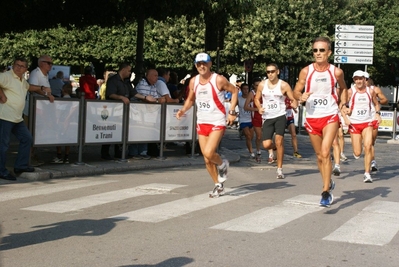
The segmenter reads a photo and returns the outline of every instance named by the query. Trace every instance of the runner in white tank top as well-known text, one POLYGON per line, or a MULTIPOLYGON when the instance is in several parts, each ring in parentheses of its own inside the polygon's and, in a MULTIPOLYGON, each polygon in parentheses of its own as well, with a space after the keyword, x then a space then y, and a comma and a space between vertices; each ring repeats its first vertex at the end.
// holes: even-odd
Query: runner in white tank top
POLYGON ((351 111, 344 105, 347 101, 347 88, 344 79, 344 74, 342 70, 331 65, 328 61, 332 53, 331 46, 331 40, 327 37, 318 37, 313 40, 312 49, 314 59, 314 63, 305 67, 301 70, 296 84, 294 90, 294 95, 301 103, 306 102, 306 121, 305 125, 314 150, 317 156, 317 163, 323 182, 322 197, 320 201, 321 206, 329 207, 333 201, 333 196, 331 192, 336 184, 331 180, 332 166, 330 156, 331 147, 337 133, 339 125, 338 110, 340 107, 345 114, 351 111), (339 96, 334 90, 337 82, 340 89, 339 96), (302 91, 305 87, 305 92, 302 91))
POLYGON ((211 124, 217 126, 226 126, 226 114, 224 104, 223 105, 225 92, 220 90, 217 86, 216 82, 217 74, 213 73, 210 79, 207 83, 202 84, 200 81, 200 77, 198 74, 194 79, 194 85, 195 99, 197 106, 197 124, 211 124))
POLYGON ((279 70, 278 66, 274 63, 271 63, 266 65, 266 71, 268 79, 261 82, 258 87, 261 90, 258 90, 254 99, 254 102, 264 120, 262 128, 263 144, 265 149, 277 149, 277 178, 281 179, 285 178, 282 169, 284 154, 284 136, 286 125, 286 120, 285 111, 286 107, 285 102, 285 98, 288 97, 291 101, 291 106, 296 109, 297 105, 297 102, 294 97, 291 87, 287 82, 283 81, 278 78, 279 70), (273 144, 273 134, 275 140, 273 144))
POLYGON ((198 140, 205 162, 206 168, 214 183, 213 190, 210 192, 209 197, 216 198, 224 194, 224 188, 223 183, 226 181, 229 164, 228 159, 223 159, 216 151, 223 136, 226 127, 226 122, 225 109, 223 103, 225 91, 232 93, 229 115, 227 117, 227 122, 230 126, 234 122, 237 114, 235 110, 237 104, 238 94, 238 89, 224 77, 211 72, 212 61, 210 56, 205 53, 200 53, 196 55, 194 63, 199 75, 190 80, 188 88, 188 96, 183 106, 176 114, 176 119, 181 119, 188 110, 196 103, 197 109, 197 124, 198 140))
POLYGON ((363 178, 363 182, 370 183, 373 181, 370 174, 372 154, 372 129, 373 131, 372 123, 373 119, 371 112, 372 105, 374 105, 376 110, 375 118, 380 120, 380 108, 374 91, 367 87, 365 75, 363 71, 359 70, 354 72, 353 76, 354 86, 348 91, 349 101, 349 106, 352 113, 348 116, 344 115, 345 123, 349 124, 349 131, 351 135, 351 140, 354 156, 357 160, 362 152, 362 148, 364 148, 364 162, 365 170, 363 178))

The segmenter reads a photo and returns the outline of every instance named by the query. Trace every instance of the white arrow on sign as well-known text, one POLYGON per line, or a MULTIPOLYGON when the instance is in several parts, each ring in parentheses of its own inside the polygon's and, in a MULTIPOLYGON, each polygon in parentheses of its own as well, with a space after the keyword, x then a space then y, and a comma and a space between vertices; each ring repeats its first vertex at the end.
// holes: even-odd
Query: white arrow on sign
POLYGON ((349 40, 366 41, 373 41, 374 39, 374 34, 372 33, 343 33, 339 32, 335 34, 335 36, 337 41, 340 40, 349 40))
POLYGON ((350 49, 344 48, 336 48, 335 51, 335 56, 341 55, 344 56, 373 56, 373 49, 360 49, 348 48, 350 49))
POLYGON ((334 63, 349 64, 359 64, 372 65, 373 63, 373 57, 362 57, 344 56, 334 56, 334 63))
POLYGON ((335 48, 365 48, 372 49, 374 46, 374 44, 371 40, 370 42, 366 41, 335 41, 335 48))
POLYGON ((337 25, 335 26, 336 32, 349 32, 366 33, 374 33, 374 26, 372 25, 337 25))

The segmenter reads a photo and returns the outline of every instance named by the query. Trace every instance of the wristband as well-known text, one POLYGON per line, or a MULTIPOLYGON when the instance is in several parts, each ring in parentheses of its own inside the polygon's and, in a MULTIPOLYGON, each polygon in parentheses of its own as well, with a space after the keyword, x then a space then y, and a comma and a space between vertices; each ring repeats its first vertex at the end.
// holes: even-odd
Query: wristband
POLYGON ((148 96, 144 96, 144 100, 146 100, 146 97, 148 96))
POLYGON ((39 88, 43 91, 44 86, 42 86, 39 88))

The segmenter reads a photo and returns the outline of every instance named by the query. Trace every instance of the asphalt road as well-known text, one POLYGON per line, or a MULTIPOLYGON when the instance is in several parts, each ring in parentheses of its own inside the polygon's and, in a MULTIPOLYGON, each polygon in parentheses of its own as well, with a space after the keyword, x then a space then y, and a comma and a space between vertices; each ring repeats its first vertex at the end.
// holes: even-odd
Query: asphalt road
POLYGON ((378 141, 376 157, 380 168, 373 176, 374 184, 363 184, 363 158, 356 160, 351 156, 349 144, 345 145, 349 160, 342 164, 342 175, 336 178, 335 203, 329 208, 319 207, 321 188, 321 179, 315 164, 315 158, 306 136, 300 136, 300 151, 305 158, 293 159, 288 136, 285 162, 283 169, 287 179, 276 180, 275 166, 264 163, 258 164, 248 158, 243 142, 234 130, 228 130, 221 145, 241 155, 240 162, 232 164, 229 171, 229 179, 226 183, 226 195, 216 199, 208 199, 208 193, 213 187, 211 179, 203 166, 191 166, 175 168, 135 171, 95 176, 0 184, 0 207, 2 234, 0 248, 1 266, 231 266, 398 266, 399 258, 399 197, 398 166, 399 146, 378 141))

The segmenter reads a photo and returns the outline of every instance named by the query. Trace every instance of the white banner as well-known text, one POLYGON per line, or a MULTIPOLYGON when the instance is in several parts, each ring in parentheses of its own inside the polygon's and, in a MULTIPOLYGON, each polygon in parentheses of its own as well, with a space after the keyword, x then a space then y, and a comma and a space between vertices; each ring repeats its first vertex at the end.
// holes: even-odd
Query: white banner
POLYGON ((188 141, 192 139, 193 125, 193 110, 192 106, 179 121, 176 117, 176 114, 179 109, 182 108, 182 105, 167 105, 166 110, 166 120, 165 137, 165 141, 188 141))
POLYGON ((86 110, 85 143, 113 143, 122 142, 122 133, 123 111, 123 103, 119 103, 102 101, 87 101, 86 110))
POLYGON ((34 139, 34 145, 59 144, 67 145, 70 144, 78 144, 78 134, 79 112, 79 107, 80 105, 78 100, 56 100, 52 103, 49 102, 47 98, 43 99, 36 99, 34 129, 33 135, 34 139))
POLYGON ((131 103, 130 106, 129 121, 128 138, 128 142, 151 141, 160 141, 161 135, 160 136, 161 120, 161 105, 157 104, 131 103))
POLYGON ((393 123, 396 122, 396 131, 399 131, 399 124, 398 126, 399 118, 399 114, 395 121, 394 117, 393 119, 394 113, 393 111, 381 111, 381 118, 382 120, 379 126, 378 131, 385 132, 393 132, 393 123))

